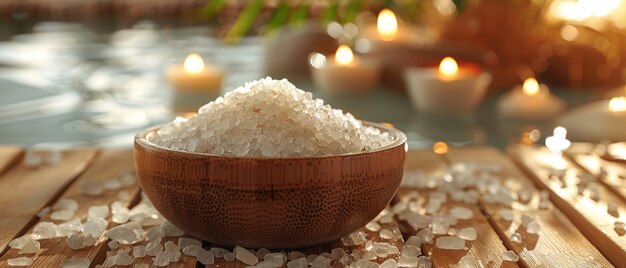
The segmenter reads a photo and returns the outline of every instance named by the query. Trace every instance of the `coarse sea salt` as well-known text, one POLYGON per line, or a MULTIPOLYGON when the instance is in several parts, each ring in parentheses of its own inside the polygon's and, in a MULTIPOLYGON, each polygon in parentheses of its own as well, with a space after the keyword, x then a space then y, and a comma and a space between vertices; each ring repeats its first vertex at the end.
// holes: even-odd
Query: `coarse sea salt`
POLYGON ((365 126, 350 114, 324 104, 323 100, 313 98, 312 94, 299 89, 285 79, 281 80, 274 80, 269 77, 248 83, 201 107, 196 115, 186 118, 180 117, 147 136, 148 140, 158 145, 173 149, 230 156, 280 157, 332 155, 374 150, 390 144, 396 138, 377 128, 365 126))

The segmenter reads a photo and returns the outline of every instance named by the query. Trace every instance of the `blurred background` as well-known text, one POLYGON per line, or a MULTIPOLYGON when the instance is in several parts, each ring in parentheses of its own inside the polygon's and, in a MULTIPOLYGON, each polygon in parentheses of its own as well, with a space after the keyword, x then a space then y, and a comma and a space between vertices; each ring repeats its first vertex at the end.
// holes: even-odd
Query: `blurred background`
MULTIPOLYGON (((249 81, 264 77, 287 78, 299 87, 360 119, 391 124, 407 133, 411 148, 425 148, 440 140, 456 145, 485 144, 501 147, 510 142, 538 143, 561 123, 575 124, 567 127, 576 139, 600 142, 611 124, 626 124, 625 104, 621 101, 626 94, 626 0, 404 0, 270 1, 248 0, 92 0, 5 0, 0 2, 0 143, 58 147, 91 146, 119 147, 131 145, 134 134, 141 129, 172 120, 176 116, 188 116, 202 104, 249 81), (432 73, 426 78, 409 75, 410 71, 431 70, 435 71, 444 57, 453 57, 461 73, 486 74, 490 79, 476 100, 463 99, 453 91, 429 103, 439 107, 462 106, 467 102, 475 102, 477 106, 455 113, 421 107, 418 101, 431 98, 440 88, 453 87, 461 91, 474 85, 451 85, 432 73), (542 102, 539 107, 564 106, 544 116, 523 117, 525 107, 536 101, 503 101, 518 90, 527 78, 535 78, 555 101, 542 102), (585 112, 584 106, 613 99, 610 111, 585 112), (339 57, 332 57, 340 45, 348 46, 354 55, 344 64, 339 57), (599 127, 589 121, 597 117, 611 119, 599 127), (184 61, 195 52, 202 61, 184 61), (503 111, 519 102, 522 110, 503 111), (348 67, 336 71, 331 61, 348 67), (595 135, 586 132, 590 128, 601 134, 595 135), (376 72, 366 73, 370 65, 376 72)), ((624 134, 619 134, 610 140, 621 140, 624 134)))

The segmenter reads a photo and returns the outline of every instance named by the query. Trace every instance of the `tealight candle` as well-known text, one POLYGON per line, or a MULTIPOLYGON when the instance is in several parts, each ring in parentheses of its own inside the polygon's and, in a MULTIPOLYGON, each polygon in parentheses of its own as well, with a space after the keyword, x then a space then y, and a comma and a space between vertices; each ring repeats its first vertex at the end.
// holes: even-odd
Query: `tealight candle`
POLYGON ((535 78, 527 78, 522 85, 516 87, 511 91, 500 99, 498 105, 498 109, 501 115, 510 118, 528 120, 538 120, 554 118, 564 110, 566 106, 566 102, 551 94, 547 86, 543 84, 539 84, 535 78))
POLYGON ((476 71, 472 69, 459 67, 456 61, 450 57, 446 57, 440 63, 438 68, 411 68, 405 71, 404 76, 405 81, 408 86, 409 94, 415 107, 420 111, 444 115, 466 115, 474 111, 482 100, 491 81, 491 76, 487 73, 481 70, 476 71))
POLYGON ((173 88, 180 92, 199 93, 212 93, 220 91, 224 74, 223 70, 209 65, 205 65, 203 59, 197 54, 191 54, 186 57, 183 65, 177 64, 174 65, 168 70, 167 75, 169 81, 173 88))
POLYGON ((343 45, 338 48, 334 57, 327 57, 321 54, 317 53, 312 54, 309 61, 311 68, 310 68, 313 81, 317 87, 325 91, 335 93, 363 93, 373 88, 378 82, 380 74, 378 65, 372 61, 366 59, 362 59, 354 55, 350 47, 343 45))
POLYGON ((571 136, 577 140, 593 142, 599 142, 604 140, 615 141, 626 141, 626 97, 615 97, 610 100, 600 101, 587 104, 572 110, 563 116, 559 123, 570 129, 571 136))
POLYGON ((366 26, 361 37, 357 41, 357 43, 366 44, 364 50, 359 52, 369 52, 377 50, 378 48, 399 46, 403 45, 405 46, 416 42, 416 34, 417 30, 405 25, 400 25, 394 12, 388 9, 383 9, 378 14, 375 27, 372 25, 366 26))

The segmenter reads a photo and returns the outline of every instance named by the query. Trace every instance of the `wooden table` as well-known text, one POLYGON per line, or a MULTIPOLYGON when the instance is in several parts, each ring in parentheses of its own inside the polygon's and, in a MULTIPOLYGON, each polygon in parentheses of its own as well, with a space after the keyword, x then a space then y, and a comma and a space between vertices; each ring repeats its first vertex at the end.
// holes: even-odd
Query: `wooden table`
MULTIPOLYGON (((453 148, 441 155, 428 151, 409 151, 407 159, 407 174, 417 170, 426 175, 439 175, 449 165, 462 162, 493 163, 503 167, 497 174, 510 191, 531 193, 533 197, 527 204, 515 203, 511 208, 518 218, 522 214, 533 216, 542 228, 537 235, 526 233, 519 221, 507 222, 499 214, 503 206, 481 200, 475 204, 459 203, 449 199, 443 204, 441 213, 460 206, 473 211, 473 218, 459 221, 455 228, 474 227, 479 234, 475 241, 469 241, 465 250, 443 250, 431 244, 422 243, 421 250, 432 259, 433 267, 456 267, 463 256, 469 255, 486 267, 626 267, 626 236, 614 229, 614 221, 626 219, 626 192, 623 182, 601 173, 619 174, 626 171, 626 166, 601 160, 589 150, 593 146, 576 145, 565 156, 568 172, 565 179, 556 177, 544 161, 545 148, 527 145, 511 145, 505 153, 490 147, 453 148), (586 176, 597 181, 601 197, 599 201, 593 201, 585 191, 582 196, 577 194, 574 179, 578 176, 586 176), (547 208, 538 208, 540 191, 547 191, 553 204, 547 208), (521 257, 518 262, 504 261, 501 254, 509 249, 521 257), (616 205, 620 214, 617 218, 606 213, 608 203, 616 205), (512 242, 511 235, 518 231, 524 238, 521 243, 512 242), (561 184, 563 180, 570 183, 561 184)), ((100 182, 125 172, 133 172, 132 152, 128 150, 106 150, 88 149, 64 151, 60 163, 33 168, 24 163, 24 152, 22 148, 10 146, 0 146, 0 206, 0 267, 8 267, 7 260, 20 256, 17 250, 8 248, 9 241, 30 231, 39 221, 50 221, 49 215, 40 219, 36 215, 40 210, 62 198, 75 199, 80 204, 75 216, 85 220, 89 205, 108 205, 119 198, 121 190, 128 196, 123 204, 130 208, 138 204, 140 189, 136 184, 116 191, 105 191, 103 195, 96 197, 83 196, 80 192, 80 185, 87 181, 100 182)), ((35 255, 25 255, 33 258, 35 267, 56 267, 69 257, 88 258, 92 267, 103 262, 109 250, 106 238, 101 238, 95 246, 75 251, 66 246, 63 238, 40 240, 42 249, 35 255)), ((410 199, 423 204, 435 189, 424 189, 404 183, 390 206, 410 199)), ((395 219, 382 227, 397 233, 402 232, 403 238, 389 242, 401 249, 405 239, 419 232, 404 221, 395 219)), ((338 242, 300 251, 319 254, 340 246, 349 251, 365 246, 345 246, 338 242)), ((213 266, 226 267, 246 267, 242 262, 217 259, 213 266)), ((199 265, 194 258, 185 256, 175 267, 195 267, 199 265)), ((378 234, 362 228, 373 241, 384 241, 378 234)), ((152 263, 152 257, 136 258, 135 263, 152 263)), ((38 152, 45 160, 50 152, 38 152)), ((387 257, 397 259, 398 254, 387 257)), ((386 258, 376 260, 381 264, 386 258)), ((205 242, 204 247, 213 246, 205 242)))

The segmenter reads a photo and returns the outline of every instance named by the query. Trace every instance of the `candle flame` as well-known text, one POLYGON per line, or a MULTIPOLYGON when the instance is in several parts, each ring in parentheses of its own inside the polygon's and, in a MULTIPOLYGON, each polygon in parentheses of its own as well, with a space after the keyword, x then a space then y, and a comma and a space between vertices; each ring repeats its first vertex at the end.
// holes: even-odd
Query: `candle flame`
POLYGON ((457 76, 458 72, 458 65, 456 61, 451 57, 445 57, 441 62, 439 66, 439 73, 445 78, 449 79, 453 79, 457 76))
POLYGON ((338 63, 342 65, 346 65, 350 64, 353 60, 354 58, 352 50, 346 45, 341 45, 337 50, 336 55, 335 53, 335 58, 338 63))
POLYGON ((626 97, 613 97, 609 102, 609 110, 615 112, 621 112, 626 111, 626 97))
POLYGON ((433 152, 440 155, 445 154, 448 152, 448 145, 444 142, 436 142, 433 146, 433 152))
POLYGON ((538 94, 539 90, 539 85, 536 79, 531 77, 525 80, 523 84, 523 91, 526 95, 533 96, 538 94))
POLYGON ((567 130, 563 127, 561 126, 557 126, 553 131, 553 136, 561 139, 565 139, 567 134, 567 130))
POLYGON ((398 28, 398 24, 397 19, 393 11, 387 9, 383 9, 379 14, 377 20, 377 26, 378 32, 381 38, 386 41, 389 41, 395 38, 398 28))
POLYGON ((555 153, 559 153, 559 154, 564 151, 568 148, 570 147, 571 143, 566 137, 567 133, 567 131, 564 127, 558 126, 553 131, 553 135, 547 138, 546 139, 545 144, 548 149, 552 152, 555 153))
POLYGON ((188 73, 193 73, 195 74, 200 73, 204 71, 204 64, 203 60, 200 55, 193 53, 188 55, 185 59, 184 64, 184 71, 188 73))

